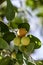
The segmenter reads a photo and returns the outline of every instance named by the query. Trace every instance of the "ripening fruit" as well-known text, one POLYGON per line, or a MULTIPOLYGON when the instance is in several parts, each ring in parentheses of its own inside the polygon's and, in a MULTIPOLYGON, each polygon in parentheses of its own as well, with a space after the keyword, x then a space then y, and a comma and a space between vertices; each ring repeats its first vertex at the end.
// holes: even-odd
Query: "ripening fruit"
POLYGON ((19 37, 15 37, 17 38, 14 38, 14 45, 19 46, 21 42, 21 41, 19 37))
POLYGON ((21 40, 21 44, 27 46, 29 43, 30 45, 30 41, 29 37, 23 37, 21 40))
POLYGON ((16 53, 14 51, 11 55, 11 58, 16 59, 16 53))
POLYGON ((25 36, 27 32, 25 28, 20 28, 17 33, 19 37, 21 37, 25 36))

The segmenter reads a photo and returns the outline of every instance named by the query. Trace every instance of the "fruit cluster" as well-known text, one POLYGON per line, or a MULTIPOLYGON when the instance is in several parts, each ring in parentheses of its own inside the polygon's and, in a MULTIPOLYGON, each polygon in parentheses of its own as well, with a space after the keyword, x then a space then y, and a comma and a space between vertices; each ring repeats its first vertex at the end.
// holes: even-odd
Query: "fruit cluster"
POLYGON ((14 38, 14 45, 19 46, 23 45, 27 46, 30 42, 30 41, 29 37, 26 37, 27 30, 24 28, 20 28, 17 32, 17 37, 14 38))
MULTIPOLYGON (((16 37, 13 39, 14 45, 15 46, 19 48, 17 48, 21 54, 22 52, 28 56, 29 55, 35 50, 33 49, 37 49, 40 48, 41 45, 41 41, 36 37, 32 35, 27 35, 28 31, 26 27, 25 29, 25 25, 24 28, 21 24, 21 27, 19 24, 19 26, 16 37)), ((17 54, 15 50, 11 55, 11 56, 13 59, 17 59, 18 51, 17 54)), ((24 23, 23 24, 24 26, 24 23)), ((28 27, 28 29, 29 29, 29 28, 28 27)))
POLYGON ((27 23, 22 23, 18 25, 18 28, 17 35, 13 40, 15 46, 20 46, 18 47, 23 46, 29 46, 32 42, 34 45, 34 49, 40 48, 41 44, 41 41, 36 37, 30 34, 31 35, 26 35, 29 31, 30 25, 27 23))

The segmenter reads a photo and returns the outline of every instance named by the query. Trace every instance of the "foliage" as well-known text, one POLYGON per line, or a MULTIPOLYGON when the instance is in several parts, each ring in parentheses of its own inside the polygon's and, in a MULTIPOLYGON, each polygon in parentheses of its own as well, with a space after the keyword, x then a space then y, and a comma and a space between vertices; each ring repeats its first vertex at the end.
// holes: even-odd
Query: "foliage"
POLYGON ((38 7, 43 6, 43 0, 26 0, 26 5, 32 7, 30 8, 34 9, 38 7))
MULTIPOLYGON (((25 65, 24 63, 25 61, 26 65, 27 65, 37 65, 36 62, 29 61, 31 60, 29 58, 31 53, 36 49, 40 48, 41 46, 41 42, 38 38, 34 36, 29 34, 29 35, 26 34, 29 33, 30 29, 30 24, 29 24, 27 19, 24 17, 23 19, 21 15, 21 17, 18 15, 20 11, 17 10, 20 9, 15 6, 13 6, 10 0, 1 0, 0 3, 1 4, 3 4, 4 1, 8 2, 7 3, 6 7, 2 7, 0 10, 0 19, 1 17, 0 24, 0 65, 23 65, 24 64, 25 65), (22 29, 21 28, 26 30, 23 32, 27 31, 25 32, 28 32, 24 35, 24 33, 22 34, 25 36, 22 36, 20 37, 17 32, 18 32, 18 30, 22 29), (3 20, 3 19, 5 15, 8 21, 8 22, 6 25, 3 20), (18 45, 16 44, 21 43, 18 45), (12 42, 12 47, 11 45, 12 42)), ((26 3, 28 5, 32 6, 34 9, 37 5, 36 4, 35 6, 33 5, 38 3, 34 1, 36 0, 28 0, 30 1, 27 0, 26 3)), ((41 1, 40 5, 41 3, 43 5, 42 3, 43 1, 41 0, 41 1)), ((21 34, 21 32, 18 33, 21 34)), ((38 1, 40 2, 39 0, 38 1)))

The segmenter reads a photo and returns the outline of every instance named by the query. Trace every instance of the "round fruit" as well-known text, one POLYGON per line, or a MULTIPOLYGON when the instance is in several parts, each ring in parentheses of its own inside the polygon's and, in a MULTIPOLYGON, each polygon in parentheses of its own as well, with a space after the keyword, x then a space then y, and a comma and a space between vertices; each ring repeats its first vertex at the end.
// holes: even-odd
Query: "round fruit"
POLYGON ((25 28, 20 28, 17 33, 19 37, 21 37, 25 36, 27 32, 25 28))
POLYGON ((11 55, 11 58, 16 59, 16 53, 14 51, 11 55))
POLYGON ((23 37, 21 40, 21 44, 27 46, 29 43, 30 45, 30 41, 29 37, 23 37))
POLYGON ((19 46, 21 42, 21 41, 19 37, 15 37, 17 38, 14 38, 14 45, 19 46))

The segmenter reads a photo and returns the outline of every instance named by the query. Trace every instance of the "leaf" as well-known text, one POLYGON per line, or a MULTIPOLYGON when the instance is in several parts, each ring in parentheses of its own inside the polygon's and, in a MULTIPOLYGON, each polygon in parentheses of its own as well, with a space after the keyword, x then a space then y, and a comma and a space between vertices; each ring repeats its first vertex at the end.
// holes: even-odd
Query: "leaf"
POLYGON ((26 0, 26 6, 31 7, 33 9, 34 9, 38 6, 35 4, 37 4, 35 0, 28 0, 30 1, 26 0))
POLYGON ((33 52, 34 48, 35 43, 34 45, 34 43, 29 43, 31 44, 26 47, 27 49, 27 54, 29 55, 33 52))
POLYGON ((30 43, 30 44, 26 46, 22 46, 18 49, 22 52, 24 52, 22 53, 26 56, 25 57, 30 55, 34 50, 34 46, 35 44, 34 43, 30 43))
POLYGON ((10 57, 5 57, 7 58, 3 58, 0 63, 0 65, 10 65, 10 57))
POLYGON ((22 23, 23 21, 21 17, 15 17, 14 22, 18 24, 18 23, 22 23))
POLYGON ((14 22, 10 22, 10 27, 14 28, 12 29, 18 28, 18 25, 14 22))
POLYGON ((35 44, 35 47, 34 48, 36 49, 41 47, 41 41, 36 37, 32 35, 28 35, 29 39, 30 37, 30 42, 35 44))
POLYGON ((26 0, 26 4, 27 6, 32 8, 32 10, 33 10, 39 7, 40 9, 40 6, 43 6, 43 0, 36 0, 38 1, 34 0, 28 0, 30 1, 26 0))
POLYGON ((8 44, 4 39, 0 38, 0 49, 9 49, 9 45, 8 44))
POLYGON ((29 0, 26 0, 26 5, 29 6, 33 6, 33 3, 35 3, 31 0, 27 1, 29 0))
POLYGON ((43 65, 43 60, 37 60, 36 63, 38 65, 43 65))
POLYGON ((5 9, 3 8, 1 8, 0 11, 0 15, 3 19, 4 15, 5 9))
POLYGON ((2 22, 0 20, 0 31, 3 33, 10 31, 9 30, 8 26, 2 22))
POLYGON ((39 17, 43 17, 43 13, 40 13, 36 15, 39 17))
POLYGON ((36 64, 26 59, 27 60, 24 59, 26 63, 26 65, 36 65, 36 64))
POLYGON ((22 23, 23 21, 21 17, 16 17, 10 22, 10 26, 13 28, 18 28, 18 24, 22 23))
POLYGON ((12 5, 10 0, 7 0, 7 5, 5 14, 7 19, 10 21, 14 18, 15 14, 13 5, 12 5))
POLYGON ((16 56, 18 63, 22 65, 23 63, 23 56, 21 52, 19 50, 16 56))
POLYGON ((25 28, 28 32, 30 28, 30 25, 27 23, 20 23, 18 26, 18 28, 25 28))
POLYGON ((16 37, 14 33, 12 32, 8 32, 3 35, 3 39, 7 41, 9 44, 10 42, 11 41, 16 37))
POLYGON ((27 65, 37 65, 35 64, 30 62, 29 61, 27 65))
POLYGON ((10 59, 9 65, 15 65, 16 61, 15 59, 10 59))

